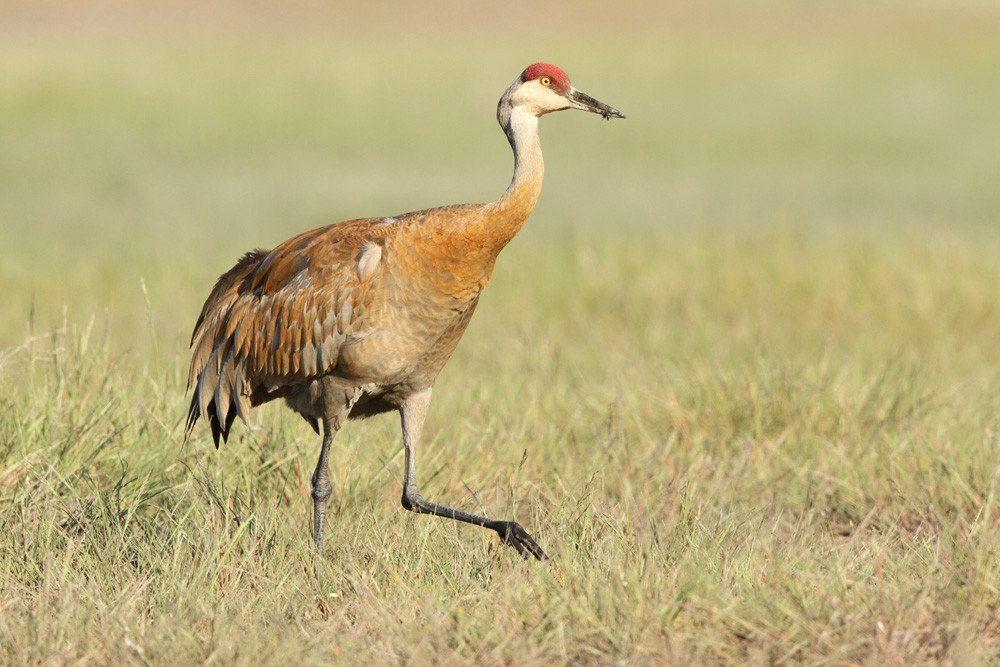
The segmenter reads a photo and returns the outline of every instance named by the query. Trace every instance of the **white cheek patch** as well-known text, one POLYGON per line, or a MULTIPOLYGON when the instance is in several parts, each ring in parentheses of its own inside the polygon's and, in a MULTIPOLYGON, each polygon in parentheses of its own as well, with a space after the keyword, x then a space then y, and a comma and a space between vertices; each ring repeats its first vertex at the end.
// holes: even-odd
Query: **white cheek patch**
POLYGON ((566 98, 561 95, 555 85, 548 87, 544 86, 535 79, 522 85, 513 98, 514 106, 521 106, 532 115, 540 116, 553 111, 569 108, 571 104, 566 98))

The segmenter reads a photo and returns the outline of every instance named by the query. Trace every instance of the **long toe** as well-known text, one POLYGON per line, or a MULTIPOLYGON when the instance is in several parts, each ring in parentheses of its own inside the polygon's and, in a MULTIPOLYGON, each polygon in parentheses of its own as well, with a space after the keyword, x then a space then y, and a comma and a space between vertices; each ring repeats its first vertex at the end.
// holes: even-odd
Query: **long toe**
POLYGON ((512 547, 523 557, 527 559, 531 556, 538 560, 542 561, 549 560, 549 558, 542 549, 520 524, 516 522, 510 521, 502 524, 497 530, 501 540, 512 547))

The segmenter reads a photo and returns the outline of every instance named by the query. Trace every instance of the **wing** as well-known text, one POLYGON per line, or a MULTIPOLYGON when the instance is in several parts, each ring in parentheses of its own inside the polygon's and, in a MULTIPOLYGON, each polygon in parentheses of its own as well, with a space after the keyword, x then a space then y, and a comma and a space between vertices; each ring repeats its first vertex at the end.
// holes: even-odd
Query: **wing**
POLYGON ((232 269, 220 277, 203 308, 192 335, 192 353, 188 389, 194 389, 184 436, 188 435, 199 417, 209 419, 217 448, 220 435, 225 441, 236 416, 245 419, 250 407, 275 397, 282 386, 300 384, 330 371, 337 363, 339 351, 364 312, 370 288, 380 275, 382 247, 379 242, 390 229, 381 229, 377 240, 368 231, 379 219, 360 219, 320 228, 289 239, 270 252, 257 250, 244 255, 232 269))

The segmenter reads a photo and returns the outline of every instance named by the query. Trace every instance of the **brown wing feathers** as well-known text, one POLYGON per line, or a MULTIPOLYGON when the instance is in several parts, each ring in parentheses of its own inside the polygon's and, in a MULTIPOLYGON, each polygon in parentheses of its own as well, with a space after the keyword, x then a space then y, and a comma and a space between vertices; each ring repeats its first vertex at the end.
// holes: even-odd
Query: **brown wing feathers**
POLYGON ((357 286, 361 277, 352 267, 356 254, 365 257, 364 274, 372 273, 370 254, 363 234, 370 220, 358 220, 308 232, 287 241, 270 252, 258 250, 245 254, 232 269, 220 277, 205 304, 192 335, 193 353, 189 376, 189 389, 194 389, 186 426, 186 436, 199 418, 208 418, 217 447, 220 436, 224 442, 236 417, 244 418, 250 407, 268 399, 278 386, 323 374, 335 365, 340 347, 356 313, 357 286))
POLYGON ((244 366, 242 360, 234 366, 234 350, 231 326, 238 326, 242 320, 242 312, 237 312, 235 317, 230 316, 241 286, 267 255, 267 251, 255 250, 244 255, 231 270, 220 277, 205 304, 193 331, 191 344, 194 349, 189 374, 188 389, 195 389, 189 410, 184 437, 189 434, 199 417, 208 417, 215 443, 218 448, 220 436, 225 440, 236 416, 247 408, 245 398, 241 396, 243 385, 242 371, 244 366), (237 401, 232 402, 235 386, 237 401))

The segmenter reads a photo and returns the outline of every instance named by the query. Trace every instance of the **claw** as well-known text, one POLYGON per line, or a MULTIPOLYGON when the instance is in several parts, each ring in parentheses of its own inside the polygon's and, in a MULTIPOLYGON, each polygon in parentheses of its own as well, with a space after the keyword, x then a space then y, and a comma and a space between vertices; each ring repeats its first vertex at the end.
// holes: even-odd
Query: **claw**
POLYGON ((519 523, 512 521, 507 521, 498 526, 496 530, 502 541, 515 549, 523 558, 527 559, 531 556, 538 560, 542 561, 549 560, 549 558, 542 549, 519 523))

